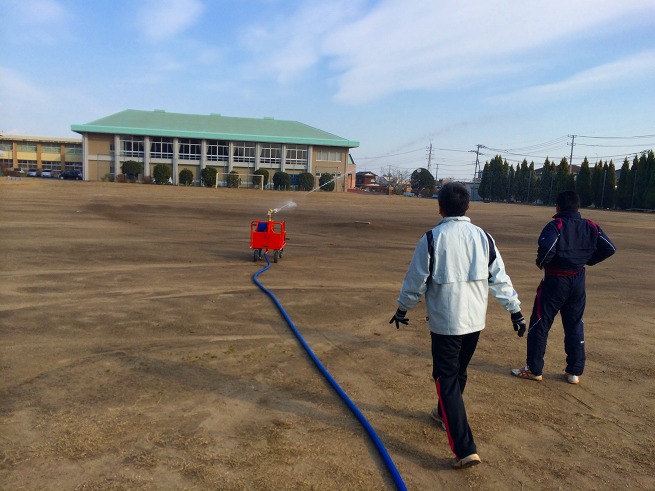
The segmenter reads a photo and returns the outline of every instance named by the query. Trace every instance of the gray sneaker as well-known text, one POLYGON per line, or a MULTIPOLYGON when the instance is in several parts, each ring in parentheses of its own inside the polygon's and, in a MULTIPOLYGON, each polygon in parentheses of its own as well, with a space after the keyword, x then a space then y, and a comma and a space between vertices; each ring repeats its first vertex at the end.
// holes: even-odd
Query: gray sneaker
POLYGON ((579 376, 571 374, 570 375, 567 371, 566 374, 566 375, 568 383, 573 384, 578 384, 579 382, 579 376))
POLYGON ((430 417, 436 422, 437 422, 444 431, 446 430, 446 427, 444 422, 442 418, 439 414, 438 412, 438 408, 434 407, 430 413, 430 417))

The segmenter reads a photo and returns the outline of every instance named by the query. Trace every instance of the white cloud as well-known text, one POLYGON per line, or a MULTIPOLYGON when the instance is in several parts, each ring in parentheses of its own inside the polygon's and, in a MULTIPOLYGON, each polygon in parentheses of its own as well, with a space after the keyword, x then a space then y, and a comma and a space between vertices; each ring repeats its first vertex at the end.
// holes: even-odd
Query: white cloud
POLYGON ((540 85, 524 89, 495 98, 498 102, 521 99, 534 100, 540 98, 550 98, 571 97, 581 93, 593 90, 610 88, 618 84, 625 85, 626 81, 634 80, 638 82, 644 82, 650 79, 655 79, 655 51, 645 51, 613 62, 600 65, 590 69, 579 72, 572 76, 554 83, 540 85))
POLYGON ((139 27, 147 39, 157 42, 167 40, 186 30, 197 22, 204 10, 203 4, 198 0, 149 0, 143 3, 138 16, 139 22, 139 27))
POLYGON ((627 16, 655 16, 655 3, 644 0, 627 0, 623 2, 584 0, 573 2, 562 0, 541 3, 506 0, 499 2, 451 2, 427 0, 386 0, 365 16, 344 27, 326 32, 321 53, 333 60, 333 67, 338 71, 336 100, 346 103, 361 103, 406 90, 435 90, 452 89, 471 82, 480 83, 492 74, 513 73, 521 70, 521 62, 513 58, 553 44, 595 34, 595 28, 609 32, 627 16))
POLYGON ((15 3, 15 12, 17 16, 16 20, 28 25, 41 24, 49 24, 55 22, 59 22, 65 19, 67 15, 66 11, 58 1, 54 0, 24 0, 15 3))
POLYGON ((291 82, 318 63, 322 55, 321 48, 322 39, 331 31, 337 30, 351 19, 357 16, 363 0, 333 0, 329 2, 310 0, 302 3, 298 9, 290 14, 281 13, 274 18, 267 18, 264 22, 251 26, 243 33, 241 41, 247 50, 256 56, 253 64, 271 71, 279 83, 291 82))
POLYGON ((6 101, 15 101, 27 104, 35 104, 45 102, 48 98, 46 90, 34 84, 19 73, 11 69, 0 67, 0 94, 2 94, 2 99, 6 101))
POLYGON ((3 40, 16 45, 47 44, 53 43, 66 32, 71 15, 58 0, 24 0, 10 3, 3 11, 3 40))

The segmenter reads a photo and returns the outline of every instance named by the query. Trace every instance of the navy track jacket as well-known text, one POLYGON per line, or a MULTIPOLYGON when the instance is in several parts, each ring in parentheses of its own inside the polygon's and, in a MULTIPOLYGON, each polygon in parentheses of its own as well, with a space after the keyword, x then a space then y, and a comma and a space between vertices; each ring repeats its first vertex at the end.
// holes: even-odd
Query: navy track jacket
POLYGON ((583 269, 585 265, 594 265, 613 255, 616 250, 615 246, 598 225, 587 219, 583 219, 579 212, 561 212, 553 216, 553 220, 546 225, 542 231, 538 241, 538 249, 536 261, 537 266, 546 268, 546 274, 562 275, 573 274, 583 269))

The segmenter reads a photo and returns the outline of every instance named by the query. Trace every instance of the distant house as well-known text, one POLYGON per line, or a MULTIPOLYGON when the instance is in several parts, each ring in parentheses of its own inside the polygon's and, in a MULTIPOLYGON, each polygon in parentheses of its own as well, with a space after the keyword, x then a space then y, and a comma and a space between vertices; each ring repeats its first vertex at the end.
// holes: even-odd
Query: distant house
POLYGON ((369 192, 386 193, 388 192, 389 186, 385 183, 378 182, 378 177, 375 173, 368 171, 365 171, 356 173, 355 186, 357 189, 364 190, 369 192))

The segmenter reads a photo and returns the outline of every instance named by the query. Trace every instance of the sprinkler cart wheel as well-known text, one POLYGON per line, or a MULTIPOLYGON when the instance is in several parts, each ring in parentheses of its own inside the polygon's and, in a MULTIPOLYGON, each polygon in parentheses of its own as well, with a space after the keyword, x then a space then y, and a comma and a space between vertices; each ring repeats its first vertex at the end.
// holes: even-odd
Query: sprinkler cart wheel
POLYGON ((255 249, 253 255, 253 261, 256 262, 260 260, 261 260, 261 249, 255 249))
POLYGON ((279 250, 275 250, 273 255, 274 263, 278 263, 279 258, 281 257, 280 252, 279 250))

